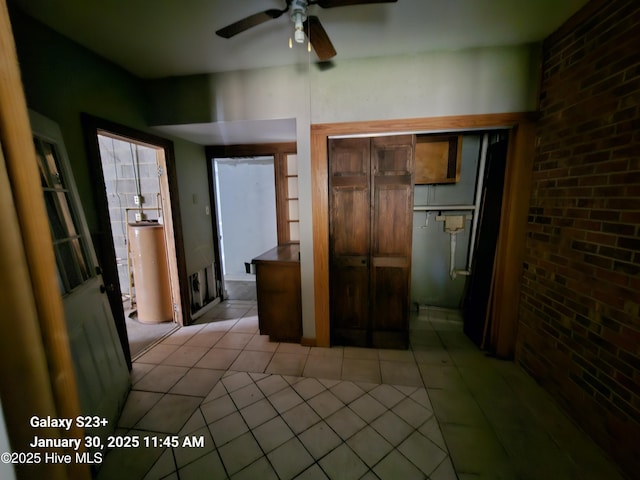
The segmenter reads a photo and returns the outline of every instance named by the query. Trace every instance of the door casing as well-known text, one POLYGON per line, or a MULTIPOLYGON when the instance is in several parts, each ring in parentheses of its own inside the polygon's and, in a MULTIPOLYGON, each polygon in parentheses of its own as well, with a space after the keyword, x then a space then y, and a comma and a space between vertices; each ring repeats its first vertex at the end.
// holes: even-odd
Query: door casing
POLYGON ((94 199, 98 216, 98 230, 92 234, 99 262, 102 268, 105 284, 114 286, 108 288, 109 300, 120 339, 130 368, 131 360, 117 269, 115 250, 111 228, 106 191, 98 143, 98 133, 104 132, 134 143, 139 143, 164 150, 164 171, 161 176, 160 190, 165 202, 168 195, 168 206, 171 210, 170 221, 165 221, 165 237, 173 241, 175 253, 175 261, 169 260, 170 274, 174 304, 174 321, 180 325, 187 325, 191 323, 189 292, 179 201, 173 142, 169 140, 84 113, 82 119, 86 150, 88 154, 90 174, 94 188, 94 199))
POLYGON ((507 113, 369 121, 311 125, 311 156, 313 243, 313 267, 315 339, 307 339, 307 344, 326 347, 330 346, 329 283, 329 264, 328 153, 328 138, 340 136, 369 136, 411 132, 416 133, 429 133, 510 128, 510 139, 505 176, 504 195, 496 256, 497 274, 493 280, 495 284, 491 312, 495 333, 496 351, 502 356, 513 356, 517 326, 517 317, 519 292, 524 253, 521 247, 526 236, 527 214, 535 144, 535 125, 538 114, 534 112, 507 113))

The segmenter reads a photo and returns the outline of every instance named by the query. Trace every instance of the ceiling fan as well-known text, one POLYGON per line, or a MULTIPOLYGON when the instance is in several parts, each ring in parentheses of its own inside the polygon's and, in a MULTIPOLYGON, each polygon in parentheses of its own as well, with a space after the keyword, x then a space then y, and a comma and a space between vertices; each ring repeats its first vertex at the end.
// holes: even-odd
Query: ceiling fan
POLYGON ((331 42, 318 17, 311 15, 307 15, 307 7, 311 5, 317 5, 323 8, 331 8, 345 6, 386 3, 394 3, 398 0, 286 0, 286 6, 283 10, 269 9, 255 14, 240 20, 216 31, 216 34, 224 38, 230 38, 251 28, 273 19, 277 19, 288 11, 291 20, 294 25, 294 38, 297 43, 303 43, 306 36, 321 62, 325 62, 336 55, 336 51, 331 42))

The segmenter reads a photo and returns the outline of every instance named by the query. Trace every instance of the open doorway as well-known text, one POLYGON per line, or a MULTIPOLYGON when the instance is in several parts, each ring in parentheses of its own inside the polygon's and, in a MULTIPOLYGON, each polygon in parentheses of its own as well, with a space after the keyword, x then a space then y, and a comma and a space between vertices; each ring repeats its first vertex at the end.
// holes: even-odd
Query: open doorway
POLYGON ((101 130, 97 134, 113 241, 128 339, 132 357, 136 357, 178 327, 173 320, 172 304, 169 292, 168 257, 164 240, 164 221, 160 189, 159 160, 162 156, 162 148, 133 142, 101 130), (137 246, 143 242, 147 248, 154 247, 153 234, 161 239, 160 248, 150 260, 146 260, 147 251, 140 251, 137 246), (141 277, 149 262, 153 263, 156 277, 150 282, 141 277), (151 291, 139 291, 144 280, 151 291), (143 312, 149 302, 153 302, 152 311, 143 312), (140 267, 134 265, 138 259, 142 260, 140 267))
POLYGON ((82 115, 89 157, 99 224, 94 240, 121 343, 126 356, 135 358, 174 329, 190 322, 189 295, 178 205, 172 142, 161 138, 87 115, 82 115), (166 273, 166 285, 153 285, 158 276, 155 272, 142 280, 150 268, 155 269, 163 268, 166 273), (150 261, 144 259, 149 250, 150 240, 155 257, 150 261), (132 251, 132 247, 137 244, 137 251, 132 251), (140 272, 136 281, 136 269, 140 272), (149 240, 151 230, 153 239, 149 240))
POLYGON ((255 277, 252 272, 251 260, 278 244, 276 213, 274 156, 213 158, 213 176, 211 180, 215 185, 217 217, 225 298, 229 300, 256 300, 255 277))
POLYGON ((264 144, 207 146, 206 150, 210 197, 215 204, 215 213, 212 217, 212 230, 217 240, 214 244, 216 277, 222 279, 221 300, 234 300, 249 294, 255 302, 256 291, 255 280, 250 261, 277 246, 299 242, 298 177, 296 143, 285 142, 264 144), (252 247, 243 247, 243 251, 239 254, 224 250, 246 240, 254 242, 252 247), (237 174, 248 171, 246 176, 237 174), (241 290, 233 290, 237 285, 241 290))

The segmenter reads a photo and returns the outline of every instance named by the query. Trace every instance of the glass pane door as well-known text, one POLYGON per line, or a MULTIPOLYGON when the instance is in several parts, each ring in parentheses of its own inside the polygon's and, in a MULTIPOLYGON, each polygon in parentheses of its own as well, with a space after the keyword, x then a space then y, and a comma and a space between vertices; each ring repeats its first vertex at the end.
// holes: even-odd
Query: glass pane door
POLYGON ((63 295, 67 294, 92 276, 89 266, 89 259, 86 246, 88 239, 84 238, 78 225, 78 214, 74 212, 69 189, 65 182, 60 163, 60 158, 55 144, 36 136, 34 139, 41 177, 41 181, 52 235, 58 270, 59 286, 63 295))

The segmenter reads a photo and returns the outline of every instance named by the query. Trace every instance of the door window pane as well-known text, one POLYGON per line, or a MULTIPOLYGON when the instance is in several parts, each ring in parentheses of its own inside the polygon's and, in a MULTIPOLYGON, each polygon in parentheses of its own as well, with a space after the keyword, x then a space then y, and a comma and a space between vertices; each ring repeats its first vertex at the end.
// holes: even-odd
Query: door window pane
POLYGON ((77 258, 70 242, 64 242, 57 245, 55 249, 56 253, 60 258, 60 266, 63 270, 63 274, 66 279, 66 290, 71 290, 81 284, 83 280, 78 268, 76 268, 77 258))
POLYGON ((34 137, 45 203, 53 239, 60 287, 63 294, 68 293, 91 277, 89 266, 87 251, 84 245, 88 239, 84 239, 78 226, 78 215, 74 212, 70 191, 66 188, 66 184, 55 144, 40 138, 34 137))

